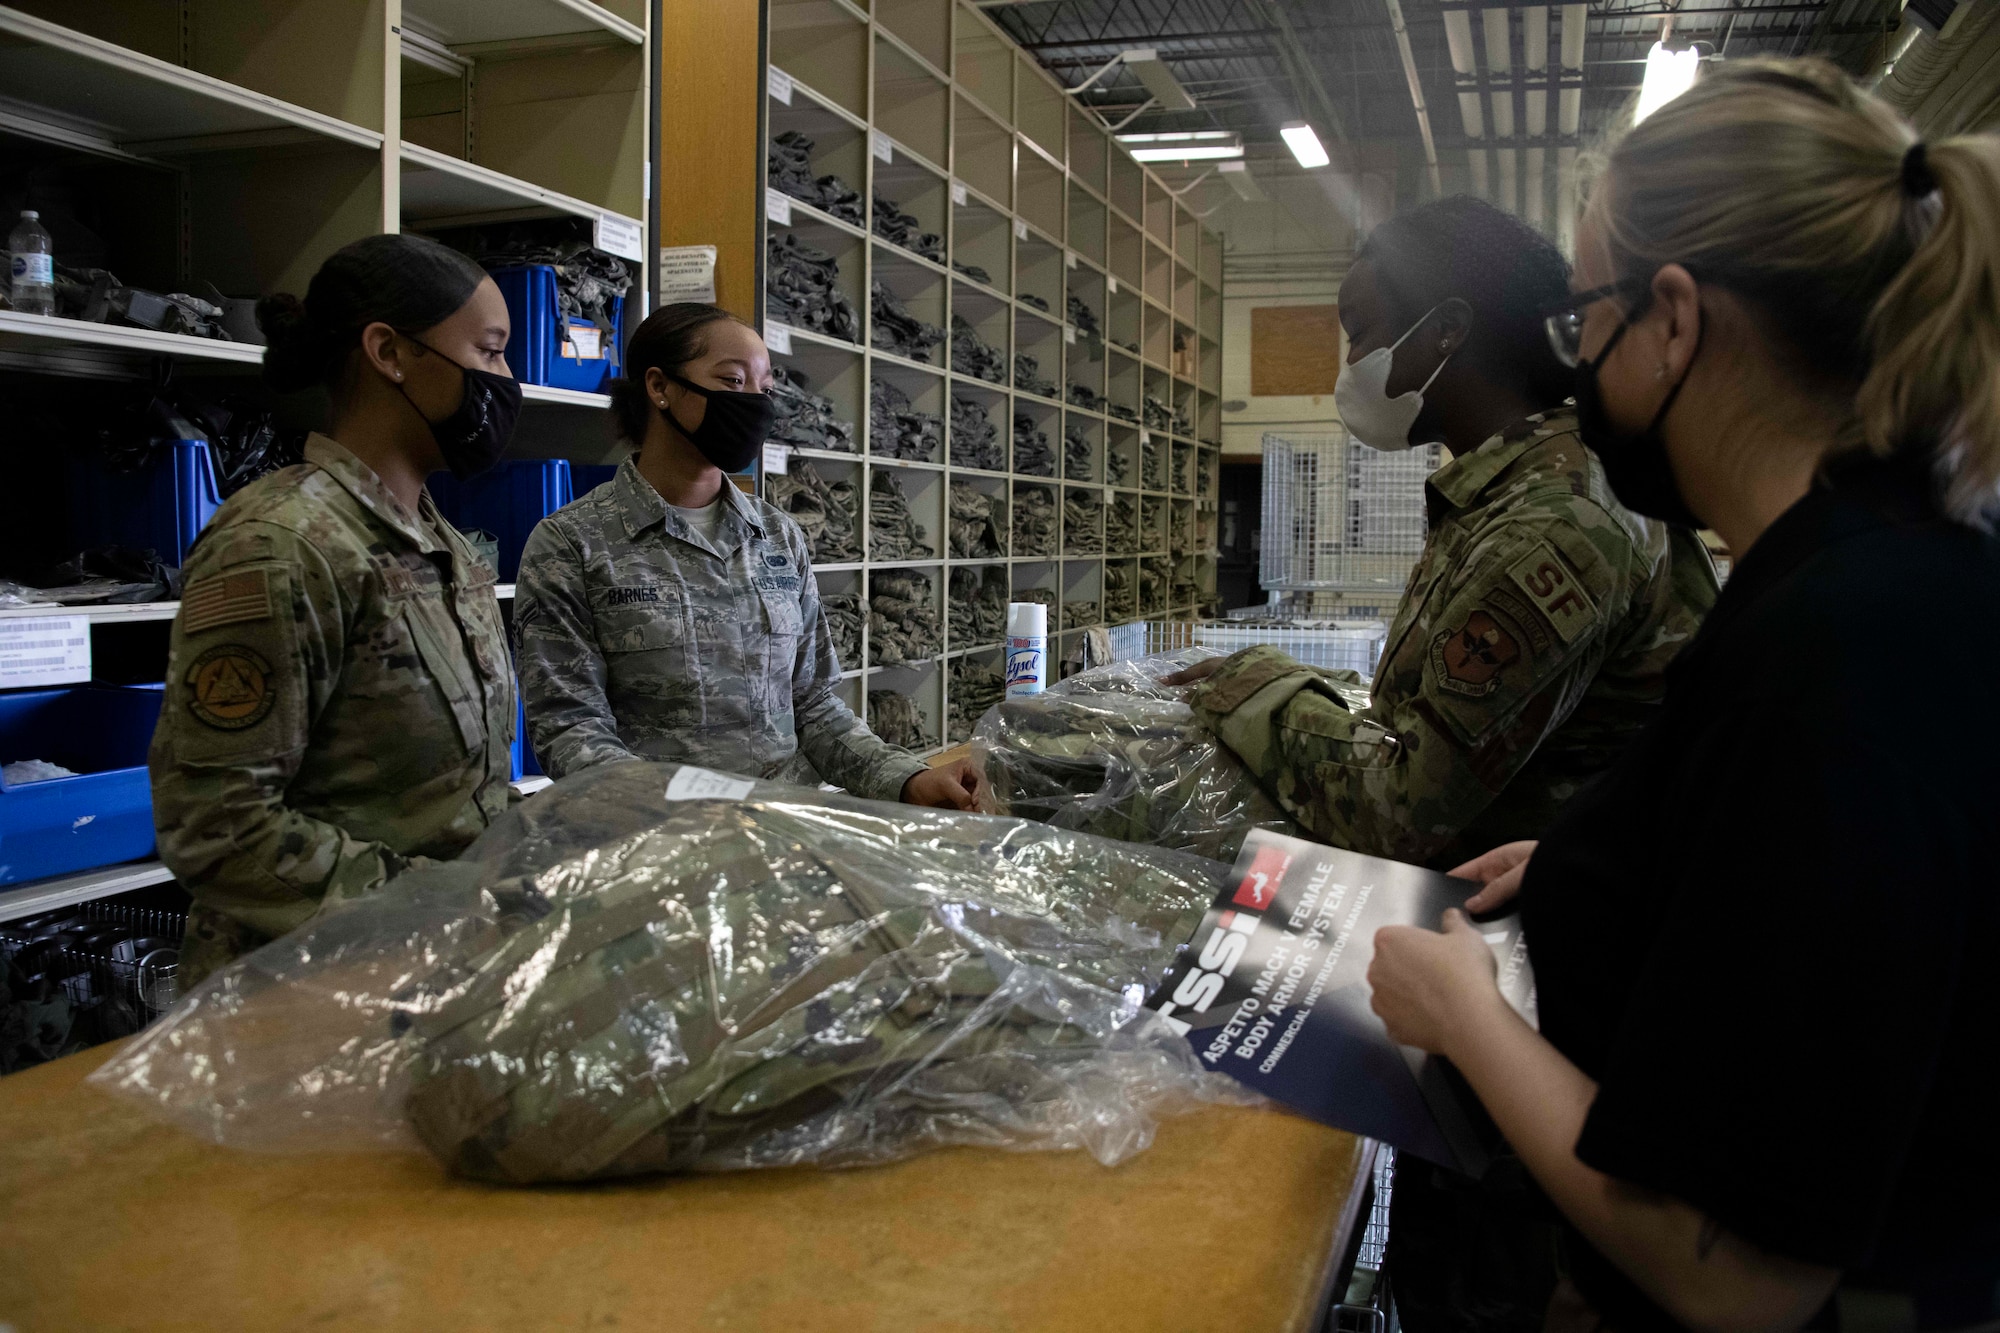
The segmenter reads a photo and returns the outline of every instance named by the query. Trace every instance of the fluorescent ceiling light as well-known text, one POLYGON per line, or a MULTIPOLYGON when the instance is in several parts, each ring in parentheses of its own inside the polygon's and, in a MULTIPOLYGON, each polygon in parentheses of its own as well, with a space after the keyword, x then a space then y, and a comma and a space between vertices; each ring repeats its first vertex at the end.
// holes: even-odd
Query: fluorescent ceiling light
POLYGON ((1152 162, 1241 159, 1245 154, 1239 135, 1232 132, 1209 131, 1181 134, 1168 133, 1118 136, 1136 161, 1152 162))
POLYGON ((1303 122, 1294 122, 1282 126, 1280 130, 1281 135, 1301 167, 1311 169, 1327 166, 1330 162, 1330 158, 1311 126, 1303 122))
POLYGON ((1122 52, 1123 63, 1128 66, 1162 109, 1172 111, 1183 111, 1193 109, 1196 102, 1181 86, 1154 49, 1135 49, 1122 52))
POLYGON ((1641 90, 1633 121, 1636 126, 1660 107, 1690 89, 1695 81, 1699 59, 1698 52, 1691 47, 1681 51, 1670 51, 1659 41, 1649 49, 1641 90))
POLYGON ((1118 141, 1129 146, 1188 140, 1207 141, 1238 140, 1239 136, 1235 132, 1218 130, 1204 131, 1127 133, 1116 135, 1118 141))
POLYGON ((1267 197, 1250 171, 1245 161, 1223 162, 1217 169, 1219 175, 1242 200, 1250 202, 1264 202, 1267 197))
POLYGON ((1244 157, 1244 150, 1240 145, 1234 146, 1211 145, 1207 146, 1189 144, 1182 147, 1161 147, 1139 148, 1131 151, 1132 158, 1139 162, 1156 162, 1237 159, 1244 157))

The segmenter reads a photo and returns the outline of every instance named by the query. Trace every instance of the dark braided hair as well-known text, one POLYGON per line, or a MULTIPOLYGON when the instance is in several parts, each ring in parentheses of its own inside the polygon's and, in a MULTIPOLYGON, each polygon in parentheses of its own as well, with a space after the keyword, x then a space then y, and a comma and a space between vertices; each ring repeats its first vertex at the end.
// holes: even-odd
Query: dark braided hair
POLYGON ((268 342, 263 371, 266 382, 282 393, 321 384, 336 390, 364 327, 377 321, 411 333, 431 328, 460 310, 488 274, 470 258, 426 237, 407 233, 374 235, 349 244, 329 257, 311 279, 304 301, 286 292, 261 299, 255 317, 268 342))
POLYGON ((612 380, 607 386, 620 435, 635 446, 643 442, 656 409, 646 390, 646 371, 654 367, 673 374, 708 351, 707 329, 724 321, 745 322, 717 305, 697 302, 681 302, 664 305, 649 315, 629 337, 626 347, 623 378, 612 380))
POLYGON ((1443 301, 1456 296, 1473 307, 1475 326, 1460 354, 1494 377, 1523 383, 1537 401, 1553 406, 1572 395, 1574 373, 1556 358, 1544 332, 1544 317, 1569 295, 1570 265, 1548 239, 1521 220, 1480 199, 1459 194, 1441 199, 1387 220, 1371 233, 1355 257, 1373 262, 1380 285, 1398 316, 1412 323, 1443 301))

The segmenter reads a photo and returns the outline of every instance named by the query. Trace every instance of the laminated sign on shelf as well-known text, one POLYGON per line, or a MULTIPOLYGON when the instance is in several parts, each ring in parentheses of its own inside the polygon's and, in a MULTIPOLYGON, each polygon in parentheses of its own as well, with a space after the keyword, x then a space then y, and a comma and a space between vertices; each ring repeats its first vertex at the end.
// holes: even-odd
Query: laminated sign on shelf
POLYGON ((767 89, 771 98, 787 106, 791 105, 793 96, 793 81, 790 75, 772 65, 767 72, 767 89))
POLYGON ((962 206, 967 205, 968 197, 966 188, 961 182, 953 181, 950 185, 950 195, 952 204, 962 206))
POLYGON ((693 301, 713 303, 715 299, 715 270, 717 250, 713 244, 662 248, 660 252, 661 269, 659 298, 662 304, 693 301))
POLYGON ((90 681, 92 673, 91 639, 88 619, 82 616, 0 617, 0 688, 44 687, 90 681))
POLYGON ((1015 236, 1018 240, 1026 240, 1028 237, 1028 230, 1025 222, 1018 219, 1014 221, 1013 228, 1015 236))
MULTIPOLYGON (((1146 1004, 1184 1034, 1204 1064, 1318 1121, 1381 1140, 1425 1159, 1475 1175, 1483 1174, 1498 1139, 1482 1108, 1446 1060, 1394 1043, 1373 1010, 1367 977, 1376 931, 1387 924, 1438 928, 1445 909, 1461 906, 1479 886, 1421 868, 1341 850, 1258 829, 1245 839, 1231 875, 1178 964, 1146 1004)), ((1496 959, 1503 997, 1532 1024, 1535 1020, 1534 982, 1518 917, 1509 916, 1478 926, 1496 959)))
POLYGON ((791 330, 786 324, 768 323, 764 331, 764 340, 770 352, 785 355, 792 354, 791 330))
POLYGON ((788 475, 789 450, 784 444, 766 442, 762 447, 763 469, 767 474, 788 475))
POLYGON ((792 202, 789 196, 777 190, 768 190, 766 194, 765 212, 768 221, 780 225, 790 225, 792 221, 792 202))
POLYGON ((635 262, 643 262, 643 228, 637 220, 610 213, 600 213, 596 219, 593 245, 598 249, 614 256, 635 262))
POLYGON ((889 136, 878 130, 871 132, 871 142, 873 155, 885 163, 893 163, 893 146, 889 136))

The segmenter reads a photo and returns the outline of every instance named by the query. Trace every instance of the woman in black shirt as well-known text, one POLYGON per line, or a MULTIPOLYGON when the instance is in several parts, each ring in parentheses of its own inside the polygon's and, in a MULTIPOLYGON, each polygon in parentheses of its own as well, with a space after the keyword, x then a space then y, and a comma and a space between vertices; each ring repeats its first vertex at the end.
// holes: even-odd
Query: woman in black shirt
POLYGON ((1928 144, 1825 64, 1733 62, 1632 131, 1612 153, 1579 237, 1578 297, 1549 323, 1558 350, 1578 365, 1579 418, 1621 499, 1637 512, 1714 527, 1740 561, 1701 634, 1670 670, 1664 716, 1606 778, 1572 802, 1542 843, 1503 846, 1458 872, 1486 883, 1475 910, 1520 894, 1541 1005, 1539 1035, 1499 1000, 1487 946, 1455 912, 1443 932, 1385 929, 1371 971, 1376 1008, 1398 1039, 1448 1056, 1465 1075, 1572 1228, 1551 1327, 1954 1328, 2000 1318, 2000 710, 2000 539, 2000 138, 1959 138, 1928 144))

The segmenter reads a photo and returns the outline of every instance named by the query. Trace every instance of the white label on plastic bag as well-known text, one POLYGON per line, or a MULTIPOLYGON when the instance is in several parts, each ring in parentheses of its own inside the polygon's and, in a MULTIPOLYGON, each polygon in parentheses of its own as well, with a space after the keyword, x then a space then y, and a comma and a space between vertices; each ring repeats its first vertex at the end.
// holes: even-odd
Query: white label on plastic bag
POLYGON ((767 190, 765 212, 768 221, 776 224, 789 226, 792 222, 792 202, 789 196, 777 190, 767 190))
POLYGON ((590 360, 603 359, 602 340, 602 331, 594 326, 571 324, 568 330, 568 343, 573 347, 575 359, 590 360))
POLYGON ((1016 219, 1013 224, 1015 237, 1019 240, 1024 240, 1028 239, 1028 231, 1026 223, 1022 220, 1016 219))
POLYGON ((763 446, 763 469, 768 474, 784 475, 788 473, 789 449, 783 444, 767 442, 763 446))
POLYGON ((670 801, 707 800, 740 800, 749 797, 755 782, 704 769, 690 766, 682 766, 668 783, 664 797, 670 801))
POLYGON ((1118 280, 1114 277, 1107 277, 1109 293, 1116 294, 1119 290, 1118 280))
POLYGON ((764 339, 770 352, 786 355, 792 354, 791 331, 787 325, 776 323, 768 323, 765 330, 764 339))
POLYGON ((767 88, 770 97, 785 105, 791 105, 793 98, 793 81, 790 75, 775 66, 769 66, 767 73, 767 88))
POLYGON ((660 299, 662 303, 693 301, 713 303, 715 299, 714 275, 716 260, 716 247, 712 245, 692 245, 677 247, 663 247, 660 252, 660 299))
POLYGON ((889 137, 884 133, 878 130, 871 132, 871 144, 873 155, 885 163, 893 163, 893 144, 889 137))
POLYGON ((953 181, 950 185, 950 196, 953 204, 963 206, 969 202, 966 188, 961 182, 953 181))
POLYGON ((614 256, 635 262, 643 261, 643 228, 637 220, 610 213, 600 213, 596 220, 594 242, 595 248, 614 256))
POLYGON ((40 687, 89 681, 92 673, 91 640, 88 617, 79 616, 0 618, 0 688, 40 687))

